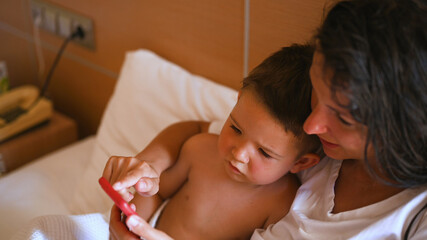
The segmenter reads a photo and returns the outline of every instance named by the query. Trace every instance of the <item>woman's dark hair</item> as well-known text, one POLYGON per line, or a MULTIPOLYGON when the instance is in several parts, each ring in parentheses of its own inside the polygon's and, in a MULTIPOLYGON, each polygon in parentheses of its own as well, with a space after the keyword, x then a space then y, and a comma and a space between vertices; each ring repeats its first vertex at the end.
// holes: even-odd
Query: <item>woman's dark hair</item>
POLYGON ((310 152, 317 152, 320 147, 320 142, 317 136, 313 136, 306 134, 303 130, 303 126, 304 122, 311 112, 310 106, 312 86, 310 81, 309 72, 314 51, 314 46, 308 44, 302 45, 298 44, 294 44, 288 47, 285 47, 271 55, 250 72, 249 76, 244 79, 242 89, 253 89, 254 92, 265 105, 270 112, 282 125, 286 131, 290 131, 296 136, 300 143, 300 155, 310 152))
POLYGON ((337 91, 347 93, 351 102, 346 106, 357 121, 368 127, 367 142, 365 149, 365 160, 370 171, 375 176, 386 176, 385 181, 390 184, 403 187, 414 187, 427 183, 427 13, 426 2, 422 0, 348 0, 337 3, 329 12, 315 37, 318 45, 318 50, 325 56, 325 66, 333 69, 335 74, 329 83, 334 97, 337 91), (367 150, 368 144, 372 144, 376 155, 376 162, 370 162, 367 158, 367 150))

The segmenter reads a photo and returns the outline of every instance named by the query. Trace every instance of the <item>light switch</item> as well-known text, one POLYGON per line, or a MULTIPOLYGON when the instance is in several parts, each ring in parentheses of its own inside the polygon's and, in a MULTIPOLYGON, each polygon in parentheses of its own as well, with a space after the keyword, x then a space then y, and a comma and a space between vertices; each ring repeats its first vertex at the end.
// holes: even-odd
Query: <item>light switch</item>
POLYGON ((71 18, 68 17, 63 15, 60 15, 58 19, 58 33, 60 36, 67 37, 71 34, 71 22, 72 24, 71 18))
POLYGON ((49 31, 55 33, 56 31, 56 12, 48 8, 47 7, 44 11, 44 28, 49 31))
MULTIPOLYGON (((91 50, 95 50, 94 22, 91 18, 49 2, 52 0, 29 0, 31 4, 30 6, 33 19, 34 22, 37 16, 41 16, 41 25, 36 25, 47 31, 62 38, 69 37, 75 29, 79 26, 83 29, 84 33, 84 38, 74 38, 72 41, 75 43, 87 48, 91 50)), ((55 2, 61 2, 60 0, 55 2)))

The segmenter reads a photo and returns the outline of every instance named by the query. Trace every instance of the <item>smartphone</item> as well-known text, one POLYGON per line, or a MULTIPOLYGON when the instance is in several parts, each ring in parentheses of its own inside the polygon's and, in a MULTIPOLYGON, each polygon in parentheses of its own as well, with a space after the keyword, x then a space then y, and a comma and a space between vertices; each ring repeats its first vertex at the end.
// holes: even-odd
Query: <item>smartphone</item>
POLYGON ((137 214, 130 206, 121 196, 118 192, 114 190, 110 183, 109 184, 108 180, 103 177, 102 176, 99 180, 99 183, 104 190, 107 194, 115 203, 121 210, 125 215, 129 217, 130 216, 136 214, 137 214))

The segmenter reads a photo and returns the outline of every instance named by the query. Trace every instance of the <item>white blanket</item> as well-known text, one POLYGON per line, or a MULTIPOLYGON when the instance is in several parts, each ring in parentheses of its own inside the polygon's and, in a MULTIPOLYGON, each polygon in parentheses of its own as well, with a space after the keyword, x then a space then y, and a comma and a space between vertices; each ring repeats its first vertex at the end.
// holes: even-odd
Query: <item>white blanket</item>
POLYGON ((109 228, 107 219, 109 218, 108 214, 93 213, 95 214, 77 215, 50 215, 38 217, 32 220, 28 225, 23 228, 12 237, 12 240, 52 240, 56 239, 65 240, 87 240, 91 239, 102 240, 109 240, 109 228))
MULTIPOLYGON (((95 144, 95 137, 91 136, 65 148, 34 161, 0 178, 0 239, 8 239, 24 225, 34 218, 43 215, 78 214, 69 210, 69 206, 77 187, 78 180, 82 174, 83 170, 87 168, 93 148, 95 144)), ((106 209, 99 212, 104 212, 108 210, 106 209)))

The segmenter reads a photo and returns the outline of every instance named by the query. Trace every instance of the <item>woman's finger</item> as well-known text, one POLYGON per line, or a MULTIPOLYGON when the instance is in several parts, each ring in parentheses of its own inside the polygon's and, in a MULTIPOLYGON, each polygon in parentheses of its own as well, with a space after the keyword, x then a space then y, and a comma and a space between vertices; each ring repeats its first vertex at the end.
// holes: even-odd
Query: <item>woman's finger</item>
POLYGON ((126 222, 127 226, 131 229, 132 232, 146 240, 173 240, 172 238, 165 233, 154 228, 149 225, 146 221, 139 217, 135 215, 133 215, 127 218, 126 222))
POLYGON ((110 232, 110 237, 111 239, 124 240, 139 240, 140 238, 128 230, 126 226, 121 221, 121 213, 118 207, 114 205, 111 211, 109 228, 110 232))

